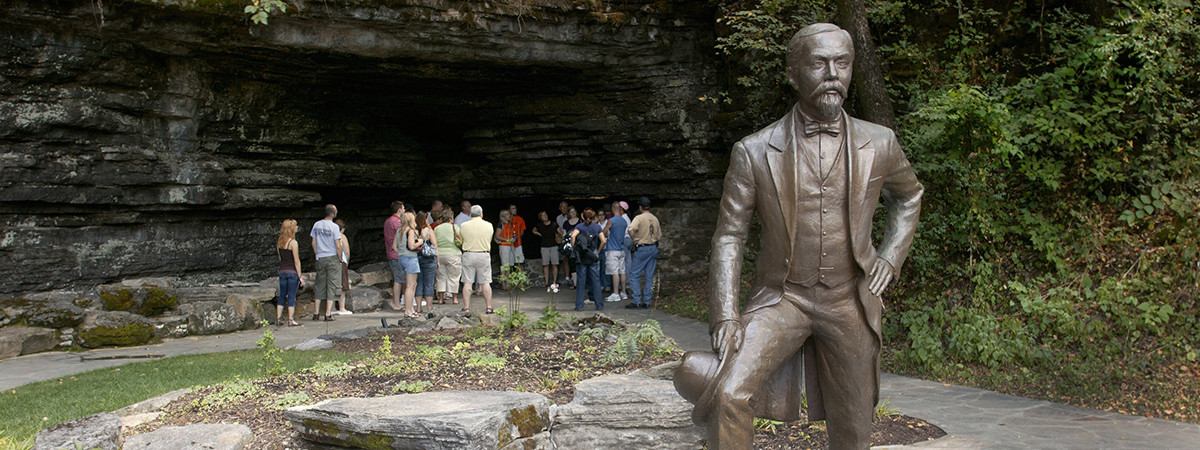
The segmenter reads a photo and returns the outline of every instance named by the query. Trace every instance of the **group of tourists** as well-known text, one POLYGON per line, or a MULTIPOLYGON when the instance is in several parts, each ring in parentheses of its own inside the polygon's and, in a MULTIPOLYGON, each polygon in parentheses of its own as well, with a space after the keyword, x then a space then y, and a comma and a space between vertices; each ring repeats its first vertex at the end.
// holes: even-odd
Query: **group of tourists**
MULTIPOLYGON (((428 211, 408 211, 404 202, 393 201, 383 227, 384 249, 393 278, 389 307, 412 318, 436 304, 458 303, 461 291, 463 311, 470 311, 472 294, 482 294, 488 314, 492 314, 492 244, 497 244, 502 275, 510 270, 524 270, 523 237, 527 231, 539 239, 544 281, 540 285, 557 293, 560 284, 577 289, 575 309, 580 311, 590 299, 600 311, 608 303, 629 299, 628 309, 649 308, 661 229, 658 219, 650 211, 650 200, 643 196, 638 203, 639 213, 630 220, 627 203, 619 200, 600 210, 585 207, 581 213, 565 201, 559 204, 559 215, 552 221, 546 211, 540 211, 535 226, 528 229, 515 204, 498 213, 498 226, 483 219, 483 208, 464 200, 457 215, 449 206, 435 200, 428 211), (602 288, 613 292, 602 298, 602 288)), ((310 235, 316 259, 313 321, 332 321, 337 314, 353 314, 345 308, 345 292, 349 289, 348 266, 350 249, 344 221, 337 218, 337 206, 325 205, 325 217, 313 225, 310 235)), ((304 284, 297 240, 297 222, 289 218, 282 223, 276 247, 280 284, 276 326, 302 326, 294 319, 296 293, 304 284)), ((500 288, 509 289, 503 276, 500 288)))
POLYGON ((546 212, 539 213, 539 223, 533 233, 541 236, 543 273, 551 290, 557 290, 559 281, 558 272, 560 262, 563 268, 563 284, 577 288, 575 310, 582 310, 589 298, 598 310, 602 310, 607 303, 631 300, 626 309, 650 308, 661 229, 658 219, 650 211, 651 204, 649 198, 643 197, 639 201, 639 214, 631 220, 627 213, 629 205, 623 201, 618 201, 599 211, 586 207, 580 215, 578 210, 564 201, 559 204, 560 214, 556 217, 554 229, 546 212), (602 297, 602 287, 613 292, 607 297, 602 297), (561 258, 564 253, 570 257, 561 258), (552 239, 551 232, 557 233, 552 239))

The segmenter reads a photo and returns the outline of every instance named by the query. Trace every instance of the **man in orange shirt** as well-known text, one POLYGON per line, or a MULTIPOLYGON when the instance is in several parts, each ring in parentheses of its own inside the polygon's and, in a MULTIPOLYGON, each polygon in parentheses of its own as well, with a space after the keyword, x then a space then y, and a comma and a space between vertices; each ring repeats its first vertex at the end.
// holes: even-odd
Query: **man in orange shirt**
POLYGON ((526 229, 526 223, 517 213, 517 206, 514 204, 510 204, 509 209, 511 216, 510 223, 513 228, 515 237, 514 252, 516 257, 514 262, 519 265, 524 264, 525 260, 522 245, 522 236, 526 229))

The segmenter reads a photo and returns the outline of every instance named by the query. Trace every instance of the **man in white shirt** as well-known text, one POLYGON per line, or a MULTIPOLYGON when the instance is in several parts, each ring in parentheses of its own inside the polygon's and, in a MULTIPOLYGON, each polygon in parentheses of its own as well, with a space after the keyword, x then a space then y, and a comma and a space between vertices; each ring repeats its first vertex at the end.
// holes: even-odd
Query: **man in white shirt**
POLYGON ((333 309, 334 301, 340 297, 341 291, 340 279, 341 275, 342 243, 343 239, 338 226, 332 221, 337 215, 337 209, 335 205, 329 204, 325 206, 325 218, 315 223, 310 233, 313 250, 316 255, 316 282, 314 287, 315 301, 314 320, 334 321, 333 316, 329 314, 333 309), (326 301, 326 314, 322 314, 321 303, 322 299, 326 301))
POLYGON ((568 220, 568 214, 569 206, 566 201, 562 201, 559 205, 560 214, 555 219, 557 224, 559 228, 562 228, 564 223, 568 220))
POLYGON ((470 202, 464 199, 461 204, 461 211, 455 218, 454 223, 456 226, 460 226, 471 218, 470 214, 471 206, 472 206, 470 202))

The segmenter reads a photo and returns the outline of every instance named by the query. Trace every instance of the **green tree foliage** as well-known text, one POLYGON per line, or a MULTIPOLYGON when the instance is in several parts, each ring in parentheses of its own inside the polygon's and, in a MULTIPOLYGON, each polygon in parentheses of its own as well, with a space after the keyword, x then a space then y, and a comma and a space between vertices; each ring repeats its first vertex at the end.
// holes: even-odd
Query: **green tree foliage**
POLYGON ((273 14, 282 14, 286 11, 287 7, 285 2, 281 0, 251 0, 250 4, 244 7, 244 13, 249 16, 253 23, 263 25, 268 25, 269 17, 273 14))

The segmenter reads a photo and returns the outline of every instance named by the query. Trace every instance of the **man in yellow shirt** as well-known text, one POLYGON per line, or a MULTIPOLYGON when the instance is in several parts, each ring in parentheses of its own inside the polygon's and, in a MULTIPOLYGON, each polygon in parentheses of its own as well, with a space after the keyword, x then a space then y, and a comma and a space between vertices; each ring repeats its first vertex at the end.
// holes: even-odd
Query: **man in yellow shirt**
POLYGON ((478 205, 471 205, 470 210, 470 218, 460 226, 460 233, 463 241, 462 270, 462 294, 464 301, 463 311, 469 311, 471 298, 471 283, 480 283, 486 306, 486 314, 493 314, 492 302, 490 246, 494 233, 494 226, 482 218, 482 207, 478 205))

